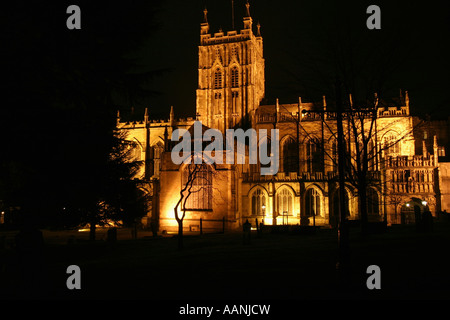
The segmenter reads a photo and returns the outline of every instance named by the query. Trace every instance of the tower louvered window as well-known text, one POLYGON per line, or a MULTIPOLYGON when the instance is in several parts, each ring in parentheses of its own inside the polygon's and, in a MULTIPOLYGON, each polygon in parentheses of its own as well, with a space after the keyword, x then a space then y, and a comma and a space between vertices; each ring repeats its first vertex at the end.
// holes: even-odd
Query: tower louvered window
POLYGON ((222 88, 222 73, 220 69, 216 69, 215 73, 214 74, 214 89, 218 89, 222 88))
POLYGON ((231 85, 233 88, 237 88, 239 85, 239 72, 237 68, 238 67, 233 67, 231 71, 231 85))

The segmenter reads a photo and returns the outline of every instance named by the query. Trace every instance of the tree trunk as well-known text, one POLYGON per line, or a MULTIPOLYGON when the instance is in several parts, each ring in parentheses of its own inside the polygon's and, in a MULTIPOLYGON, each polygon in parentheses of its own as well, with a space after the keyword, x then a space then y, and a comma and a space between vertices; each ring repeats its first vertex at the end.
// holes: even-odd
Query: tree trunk
POLYGON ((95 237, 96 227, 95 223, 91 222, 90 225, 89 240, 91 241, 95 241, 95 237))
POLYGON ((178 249, 181 250, 183 249, 183 220, 179 219, 181 220, 178 220, 178 249))
POLYGON ((359 197, 360 213, 361 225, 361 229, 363 236, 367 235, 368 214, 367 211, 367 193, 366 191, 367 183, 364 178, 360 180, 359 197))

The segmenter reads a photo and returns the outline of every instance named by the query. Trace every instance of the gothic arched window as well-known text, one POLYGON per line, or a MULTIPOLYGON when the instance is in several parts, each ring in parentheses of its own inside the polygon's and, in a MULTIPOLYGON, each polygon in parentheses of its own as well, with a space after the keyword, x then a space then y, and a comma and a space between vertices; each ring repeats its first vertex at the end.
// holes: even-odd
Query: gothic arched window
POLYGON ((232 68, 231 73, 231 85, 234 89, 235 88, 239 87, 239 72, 237 67, 236 66, 232 68))
POLYGON ((233 45, 231 51, 232 57, 236 57, 237 59, 238 55, 237 50, 237 46, 235 45, 233 45))
POLYGON ((371 172, 372 171, 376 170, 376 146, 373 140, 371 139, 370 139, 367 145, 367 152, 368 164, 368 168, 371 172))
POLYGON ((277 193, 277 206, 278 212, 279 214, 288 215, 292 215, 293 209, 293 197, 291 192, 286 188, 285 188, 281 190, 283 191, 277 193))
POLYGON ((332 143, 331 150, 332 164, 333 172, 338 172, 338 156, 337 141, 333 141, 332 143))
POLYGON ((315 172, 319 172, 323 170, 323 159, 321 153, 321 148, 320 143, 318 139, 312 138, 307 140, 305 144, 306 152, 306 162, 307 166, 306 170, 311 173, 315 172))
POLYGON ((153 146, 153 153, 154 171, 153 175, 159 176, 160 172, 161 158, 163 156, 161 156, 164 149, 163 143, 162 142, 158 142, 157 144, 153 146))
POLYGON ((305 198, 305 216, 309 217, 314 216, 320 216, 321 214, 320 196, 319 192, 315 189, 311 188, 307 190, 305 198))
POLYGON ((214 89, 218 89, 222 88, 222 73, 220 69, 218 68, 217 68, 214 74, 214 89))
POLYGON ((253 192, 252 197, 252 215, 263 215, 265 214, 266 206, 266 198, 264 192, 260 189, 258 188, 253 192))
POLYGON ((134 160, 132 161, 140 161, 141 159, 141 149, 140 145, 136 142, 130 142, 129 147, 129 149, 132 149, 132 152, 130 153, 130 157, 134 160))
MULTIPOLYGON (((332 201, 332 210, 330 213, 330 223, 333 225, 337 225, 339 221, 340 211, 340 192, 338 187, 333 194, 332 201)), ((350 199, 348 191, 344 188, 344 205, 345 215, 346 217, 350 217, 350 199)))
POLYGON ((211 166, 203 163, 195 174, 191 175, 189 174, 195 169, 196 164, 190 164, 185 167, 183 174, 183 186, 185 186, 189 179, 189 176, 191 176, 192 182, 192 188, 190 188, 190 193, 185 195, 189 197, 186 199, 185 209, 190 210, 212 210, 212 171, 211 166))
POLYGON ((282 157, 282 168, 284 172, 298 172, 298 146, 295 139, 291 137, 287 137, 283 142, 281 147, 282 157))
POLYGON ((400 153, 400 144, 398 139, 398 135, 392 133, 384 137, 383 142, 383 147, 386 153, 386 154, 394 156, 400 153))

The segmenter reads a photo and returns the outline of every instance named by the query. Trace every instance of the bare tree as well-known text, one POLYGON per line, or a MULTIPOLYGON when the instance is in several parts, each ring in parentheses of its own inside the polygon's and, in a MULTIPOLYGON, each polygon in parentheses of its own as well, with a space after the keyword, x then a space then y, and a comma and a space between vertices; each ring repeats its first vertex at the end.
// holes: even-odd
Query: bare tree
POLYGON ((344 163, 345 167, 345 180, 352 184, 358 192, 359 208, 362 230, 365 234, 368 222, 367 193, 367 189, 371 184, 378 183, 377 177, 369 176, 369 171, 376 168, 370 168, 369 164, 374 162, 377 158, 376 146, 373 142, 373 136, 377 134, 376 129, 377 101, 372 105, 358 106, 354 106, 350 99, 349 109, 346 115, 347 116, 350 133, 346 138, 348 144, 350 145, 346 154, 347 159, 344 163), (355 147, 352 151, 350 146, 355 147), (369 145, 372 140, 372 146, 369 145))
POLYGON ((183 249, 183 221, 185 217, 186 213, 186 203, 190 195, 192 194, 195 181, 198 179, 198 174, 202 168, 202 164, 198 164, 192 163, 194 164, 188 164, 187 167, 188 171, 187 178, 180 191, 180 197, 176 204, 174 208, 175 218, 178 224, 178 249, 183 249))
POLYGON ((397 224, 398 222, 398 208, 401 203, 403 203, 404 199, 401 195, 392 193, 386 196, 386 203, 394 206, 394 222, 395 220, 397 224))
MULTIPOLYGON (((358 198, 360 217, 364 230, 368 221, 367 206, 367 189, 372 186, 382 190, 380 177, 385 151, 403 141, 410 132, 406 132, 387 143, 376 141, 378 133, 386 130, 395 123, 380 125, 378 114, 378 97, 374 97, 374 93, 378 93, 379 97, 385 96, 388 91, 392 90, 391 83, 405 65, 410 53, 408 38, 404 36, 404 26, 397 21, 391 27, 391 33, 378 33, 370 32, 359 25, 360 21, 352 18, 353 11, 349 12, 340 4, 336 4, 336 10, 330 11, 341 19, 329 19, 322 29, 323 42, 312 41, 304 46, 313 48, 317 46, 317 50, 290 50, 286 54, 292 63, 285 63, 286 67, 285 73, 292 79, 293 91, 305 93, 316 97, 325 95, 338 103, 337 90, 342 98, 342 114, 344 127, 345 153, 345 182, 353 186, 358 198), (336 89, 336 79, 340 79, 341 86, 336 89), (304 77, 307 72, 312 76, 304 77)), ((324 130, 328 131, 337 141, 337 129, 335 125, 337 117, 336 111, 328 106, 327 111, 311 110, 310 113, 327 113, 327 117, 316 117, 322 120, 324 130)), ((316 144, 328 161, 324 161, 324 167, 328 164, 338 167, 337 149, 333 152, 323 142, 316 144)), ((293 116, 292 121, 297 122, 297 127, 307 136, 312 137, 311 133, 303 129, 301 120, 293 116)))
MULTIPOLYGON (((403 122, 405 117, 391 118, 387 121, 382 120, 383 103, 380 107, 380 99, 376 93, 373 98, 362 101, 354 102, 352 95, 348 95, 348 99, 342 102, 342 121, 344 125, 343 135, 345 149, 343 155, 345 183, 352 187, 358 199, 358 209, 363 228, 365 232, 369 217, 368 208, 372 199, 366 194, 371 187, 384 196, 388 196, 385 185, 388 178, 385 174, 385 162, 389 159, 388 155, 392 149, 398 149, 401 142, 413 136, 413 131, 423 125, 424 121, 420 121, 412 126, 405 126, 403 122), (394 136, 387 140, 382 138, 384 134, 399 127, 403 129, 394 136)), ((337 113, 332 104, 325 109, 317 108, 313 110, 302 109, 300 100, 296 114, 284 106, 279 106, 280 111, 283 112, 282 119, 293 123, 297 130, 297 139, 299 160, 298 164, 298 173, 301 174, 301 162, 318 163, 323 165, 322 171, 327 172, 332 165, 334 171, 338 168, 337 131, 337 113), (334 141, 335 149, 323 141, 318 141, 317 146, 323 159, 300 159, 307 155, 302 154, 301 135, 313 141, 318 133, 305 128, 304 123, 309 120, 318 121, 322 124, 316 127, 322 129, 322 138, 334 141)), ((389 104, 389 106, 398 108, 405 107, 404 102, 401 98, 396 104, 389 104)), ((309 166, 306 170, 310 170, 309 166)))
POLYGON ((175 218, 178 224, 178 248, 183 250, 183 222, 186 215, 186 211, 190 210, 188 204, 189 199, 198 193, 197 197, 204 197, 206 198, 201 200, 211 209, 214 202, 221 199, 223 202, 224 198, 221 193, 220 189, 213 187, 213 176, 217 183, 221 178, 219 174, 216 174, 212 164, 202 163, 198 164, 193 162, 186 165, 182 173, 183 179, 182 187, 179 193, 180 196, 174 208, 175 218), (213 190, 217 192, 218 198, 214 200, 212 196, 213 190))

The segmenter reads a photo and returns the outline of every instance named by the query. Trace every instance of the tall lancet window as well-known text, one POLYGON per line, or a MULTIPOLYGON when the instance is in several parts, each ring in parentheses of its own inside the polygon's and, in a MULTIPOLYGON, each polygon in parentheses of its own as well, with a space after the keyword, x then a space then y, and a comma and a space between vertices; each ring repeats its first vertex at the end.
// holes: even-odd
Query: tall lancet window
POLYGON ((239 72, 237 67, 236 66, 232 68, 231 73, 231 85, 234 89, 235 88, 239 87, 239 72))
POLYGON ((298 172, 298 145, 295 139, 291 137, 288 137, 283 141, 281 145, 282 163, 282 170, 287 173, 292 172, 298 172))
POLYGON ((331 150, 331 154, 332 160, 331 158, 332 164, 333 172, 338 172, 338 155, 337 142, 333 140, 331 150))
POLYGON ((305 144, 306 152, 306 157, 307 171, 311 173, 315 172, 319 172, 322 171, 323 167, 323 159, 321 155, 320 143, 317 138, 312 138, 307 140, 305 144))
POLYGON ((222 73, 220 69, 218 68, 217 68, 214 74, 214 89, 221 89, 222 87, 222 73))
POLYGON ((387 155, 394 156, 398 155, 400 152, 400 145, 398 137, 398 134, 391 133, 384 137, 383 141, 384 149, 387 155))
POLYGON ((278 192, 277 195, 277 202, 278 214, 285 215, 292 215, 293 209, 293 198, 292 193, 287 189, 285 188, 281 190, 283 191, 278 192))
POLYGON ((236 58, 238 61, 238 57, 237 46, 235 45, 233 45, 231 51, 231 56, 236 58))
POLYGON ((252 196, 252 215, 264 215, 266 210, 266 197, 264 193, 261 189, 257 188, 253 193, 252 196))
POLYGON ((305 215, 308 217, 315 216, 319 216, 321 215, 320 194, 313 188, 311 188, 307 190, 305 197, 305 215))
POLYGON ((238 114, 238 96, 239 96, 238 92, 232 92, 232 113, 234 114, 238 114))

